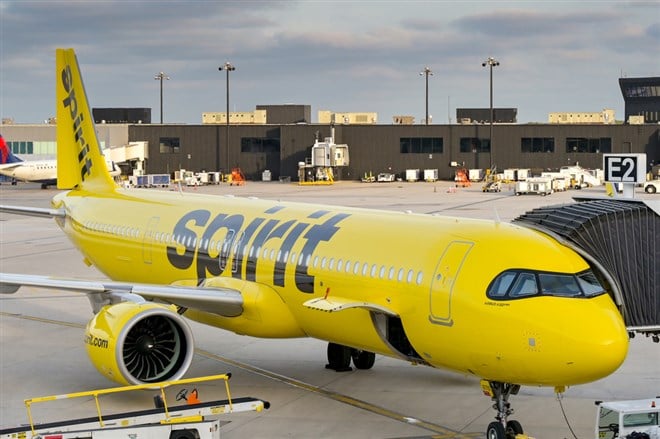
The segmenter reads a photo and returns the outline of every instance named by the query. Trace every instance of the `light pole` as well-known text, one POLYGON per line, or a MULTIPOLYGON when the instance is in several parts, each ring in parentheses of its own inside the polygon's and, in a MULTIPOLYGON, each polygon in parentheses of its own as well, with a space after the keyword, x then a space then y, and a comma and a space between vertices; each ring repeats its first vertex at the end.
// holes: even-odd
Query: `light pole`
POLYGON ((171 78, 164 73, 162 71, 155 75, 154 79, 160 81, 160 123, 162 126, 163 122, 163 79, 168 80, 171 78))
POLYGON ((421 77, 422 76, 425 75, 426 89, 426 94, 425 92, 426 100, 426 115, 425 124, 428 125, 429 123, 428 99, 428 85, 429 75, 433 76, 433 73, 431 69, 427 66, 428 67, 425 67, 423 71, 419 73, 421 77))
MULTIPOLYGON (((226 171, 229 172, 229 126, 230 125, 229 118, 229 72, 237 69, 230 62, 226 62, 224 65, 219 67, 219 71, 226 71, 226 140, 225 144, 226 154, 226 160, 225 164, 227 168, 226 171)), ((220 167, 218 162, 218 169, 220 167)), ((219 159, 219 153, 218 156, 219 159)))
POLYGON ((489 126, 490 158, 490 165, 491 173, 493 170, 493 162, 494 164, 493 156, 494 152, 492 139, 493 139, 493 66, 499 66, 500 63, 492 57, 490 57, 482 63, 482 67, 489 66, 490 70, 490 115, 489 120, 490 128, 489 126))

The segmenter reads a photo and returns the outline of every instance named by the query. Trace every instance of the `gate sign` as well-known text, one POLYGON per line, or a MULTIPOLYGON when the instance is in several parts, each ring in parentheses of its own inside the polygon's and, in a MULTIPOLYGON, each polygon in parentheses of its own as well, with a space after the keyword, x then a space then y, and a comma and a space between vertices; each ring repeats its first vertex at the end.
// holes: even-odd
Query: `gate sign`
POLYGON ((603 165, 605 176, 605 181, 613 183, 644 183, 646 180, 646 154, 603 154, 603 165))

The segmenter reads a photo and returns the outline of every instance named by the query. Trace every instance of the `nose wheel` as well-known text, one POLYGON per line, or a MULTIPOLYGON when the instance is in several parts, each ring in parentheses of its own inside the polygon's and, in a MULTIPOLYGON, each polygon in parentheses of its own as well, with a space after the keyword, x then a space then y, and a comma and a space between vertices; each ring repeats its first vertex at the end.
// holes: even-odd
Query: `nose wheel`
POLYGON ((481 382, 482 389, 486 395, 491 397, 494 402, 493 407, 497 412, 495 417, 496 421, 489 423, 486 434, 487 439, 514 439, 516 435, 524 433, 522 426, 517 420, 508 420, 509 416, 514 413, 508 400, 509 396, 517 394, 521 385, 505 383, 486 381, 481 382))

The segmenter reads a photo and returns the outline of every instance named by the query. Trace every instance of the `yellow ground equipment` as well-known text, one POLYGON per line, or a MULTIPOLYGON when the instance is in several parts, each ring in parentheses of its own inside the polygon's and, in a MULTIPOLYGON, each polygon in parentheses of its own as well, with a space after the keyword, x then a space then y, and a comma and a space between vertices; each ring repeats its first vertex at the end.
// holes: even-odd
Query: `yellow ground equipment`
POLYGON ((252 398, 240 398, 232 399, 229 388, 230 373, 203 377, 137 385, 26 399, 25 403, 29 424, 18 427, 0 430, 0 439, 19 438, 56 437, 60 439, 101 439, 117 437, 140 437, 144 434, 150 437, 172 437, 208 439, 220 439, 219 422, 215 417, 221 414, 248 411, 260 412, 271 405, 267 402, 252 398), (32 404, 81 397, 94 397, 97 416, 40 424, 34 422, 32 414, 32 404), (160 390, 154 398, 156 408, 144 410, 102 415, 99 396, 128 392, 136 390, 160 390), (164 389, 173 386, 194 384, 214 380, 224 380, 227 399, 204 402, 199 401, 197 389, 193 389, 190 393, 184 388, 177 393, 176 400, 185 400, 185 404, 169 407, 164 389), (214 415, 214 419, 206 418, 214 415))

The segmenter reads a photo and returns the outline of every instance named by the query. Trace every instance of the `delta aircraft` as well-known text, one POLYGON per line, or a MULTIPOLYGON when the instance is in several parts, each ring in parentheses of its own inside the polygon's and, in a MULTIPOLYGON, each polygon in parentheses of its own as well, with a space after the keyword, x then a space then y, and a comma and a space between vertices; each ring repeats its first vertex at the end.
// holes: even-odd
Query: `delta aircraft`
POLYGON ((372 368, 377 354, 481 378, 481 389, 494 400, 495 420, 486 427, 490 439, 509 438, 523 432, 520 422, 512 420, 509 399, 522 385, 551 387, 560 394, 568 386, 595 381, 616 371, 629 350, 625 324, 598 273, 579 254, 539 231, 507 223, 297 203, 148 190, 119 188, 113 183, 100 152, 74 49, 56 50, 58 187, 73 189, 56 194, 49 209, 2 206, 0 211, 53 218, 82 254, 85 262, 96 267, 111 280, 92 281, 3 273, 0 279, 1 292, 13 293, 22 285, 87 293, 95 315, 87 325, 84 339, 89 357, 100 373, 119 383, 149 383, 180 378, 192 363, 193 339, 186 318, 240 334, 268 338, 314 337, 328 342, 328 367, 338 370, 372 368), (502 253, 502 249, 514 247, 519 251, 502 253))
MULTIPOLYGON (((45 189, 49 186, 56 185, 57 179, 57 160, 44 160, 26 161, 14 155, 7 145, 1 134, 0 137, 0 174, 12 178, 12 184, 16 184, 17 181, 33 182, 41 183, 41 187, 45 189)), ((119 176, 121 172, 114 162, 106 158, 105 161, 112 177, 119 176)))

